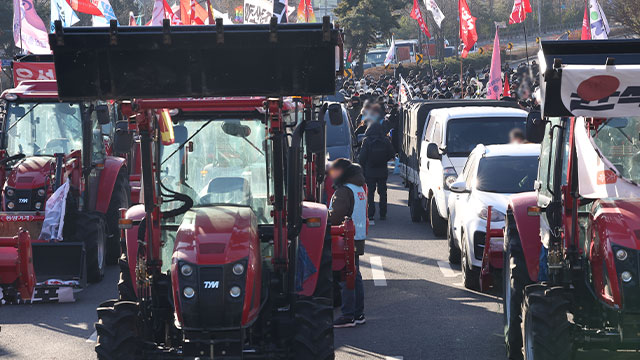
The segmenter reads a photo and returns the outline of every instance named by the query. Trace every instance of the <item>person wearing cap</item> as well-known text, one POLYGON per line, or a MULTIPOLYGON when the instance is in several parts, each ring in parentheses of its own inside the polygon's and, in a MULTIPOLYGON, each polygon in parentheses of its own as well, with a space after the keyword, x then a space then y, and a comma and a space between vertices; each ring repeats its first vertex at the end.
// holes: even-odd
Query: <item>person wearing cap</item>
POLYGON ((329 176, 333 181, 334 193, 330 202, 328 220, 331 225, 340 225, 347 216, 353 220, 355 228, 355 248, 356 254, 355 258, 356 274, 355 289, 348 290, 344 282, 340 283, 342 297, 341 316, 334 321, 335 328, 353 327, 366 322, 364 314, 364 294, 363 283, 359 265, 359 257, 364 254, 364 250, 366 234, 367 208, 367 198, 364 188, 365 180, 361 167, 344 158, 340 158, 332 162, 329 168, 329 176))

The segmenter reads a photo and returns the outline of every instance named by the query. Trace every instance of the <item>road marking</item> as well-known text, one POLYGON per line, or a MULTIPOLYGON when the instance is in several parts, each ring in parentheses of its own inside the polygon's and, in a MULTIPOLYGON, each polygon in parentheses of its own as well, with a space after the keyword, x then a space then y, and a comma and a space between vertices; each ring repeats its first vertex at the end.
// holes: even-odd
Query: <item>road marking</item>
POLYGON ((444 277, 455 277, 459 275, 453 270, 448 262, 442 261, 437 261, 437 263, 444 277))
POLYGON ((385 360, 403 360, 403 356, 387 356, 386 355, 385 360))
POLYGON ((97 340, 97 331, 94 331, 91 335, 86 341, 87 342, 96 342, 97 340))
POLYGON ((374 286, 387 286, 387 284, 383 268, 382 263, 381 257, 377 256, 373 256, 369 258, 372 272, 372 277, 374 280, 374 286))

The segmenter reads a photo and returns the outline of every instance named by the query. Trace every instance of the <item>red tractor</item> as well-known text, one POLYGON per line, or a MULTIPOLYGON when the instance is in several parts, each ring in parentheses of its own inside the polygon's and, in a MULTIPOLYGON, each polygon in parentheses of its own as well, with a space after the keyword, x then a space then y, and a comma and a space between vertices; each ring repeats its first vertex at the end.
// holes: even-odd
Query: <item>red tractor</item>
MULTIPOLYGON (((111 156, 111 145, 106 139, 115 124, 113 106, 107 103, 61 102, 58 98, 56 81, 22 81, 16 88, 6 90, 0 97, 0 182, 2 189, 0 220, 0 237, 12 238, 22 229, 27 230, 31 241, 34 269, 39 283, 54 279, 56 283, 83 287, 88 282, 101 281, 107 262, 116 263, 120 253, 119 208, 129 207, 129 181, 124 159, 111 156), (69 188, 66 199, 58 209, 63 211, 64 224, 61 233, 41 235, 47 201, 55 191, 68 182, 69 188)), ((0 270, 0 281, 6 302, 18 299, 17 284, 30 276, 24 273, 0 270)), ((20 253, 16 246, 0 246, 0 269, 18 268, 20 253)), ((51 287, 44 286, 42 291, 51 292, 51 287)), ((25 292, 22 297, 31 297, 25 292)))
POLYGON ((640 42, 636 40, 611 40, 607 41, 559 41, 542 43, 539 57, 541 61, 541 112, 529 114, 526 134, 530 141, 542 143, 536 191, 512 197, 507 215, 504 246, 504 312, 507 353, 510 359, 545 360, 571 358, 578 349, 640 350, 640 200, 640 140, 640 120, 638 116, 640 67, 640 42))
POLYGON ((142 173, 142 203, 127 210, 120 224, 126 231, 126 244, 119 288, 120 299, 103 303, 98 309, 98 343, 96 347, 99 359, 196 358, 248 358, 333 359, 331 233, 352 237, 353 229, 348 220, 340 229, 328 230, 326 205, 303 201, 304 183, 303 155, 324 152, 324 125, 307 110, 302 117, 280 96, 290 94, 313 96, 334 92, 336 71, 341 71, 341 34, 325 18, 322 24, 277 24, 274 17, 270 25, 222 26, 220 19, 215 26, 171 27, 166 20, 162 27, 118 28, 114 22, 109 29, 58 28, 51 36, 60 93, 63 99, 135 99, 122 102, 122 109, 140 138, 142 173), (257 64, 248 53, 263 55, 257 64))

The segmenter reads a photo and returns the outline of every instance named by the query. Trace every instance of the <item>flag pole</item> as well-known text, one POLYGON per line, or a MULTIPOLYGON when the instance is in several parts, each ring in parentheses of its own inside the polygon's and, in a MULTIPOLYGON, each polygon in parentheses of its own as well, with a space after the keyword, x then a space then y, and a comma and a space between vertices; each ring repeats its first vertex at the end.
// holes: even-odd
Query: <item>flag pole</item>
MULTIPOLYGON (((427 37, 427 53, 429 64, 429 66, 431 70, 432 80, 435 78, 434 72, 432 64, 432 61, 430 53, 430 40, 431 40, 429 36, 425 36, 427 37)), ((427 16, 425 19, 428 29, 429 27, 429 17, 427 14, 427 16)))
POLYGON ((525 50, 527 62, 527 66, 529 66, 529 62, 528 45, 527 39, 526 24, 525 26, 526 18, 523 22, 522 20, 524 34, 525 46, 525 50))
MULTIPOLYGON (((461 89, 461 97, 464 98, 465 96, 465 89, 463 85, 463 58, 461 55, 455 54, 459 56, 460 60, 460 76, 459 81, 461 89)), ((459 14, 459 45, 457 50, 459 53, 461 48, 463 52, 465 44, 464 46, 463 40, 461 37, 461 32, 462 26, 461 24, 462 20, 460 12, 459 14)), ((458 11, 460 11, 460 0, 458 0, 458 11)))

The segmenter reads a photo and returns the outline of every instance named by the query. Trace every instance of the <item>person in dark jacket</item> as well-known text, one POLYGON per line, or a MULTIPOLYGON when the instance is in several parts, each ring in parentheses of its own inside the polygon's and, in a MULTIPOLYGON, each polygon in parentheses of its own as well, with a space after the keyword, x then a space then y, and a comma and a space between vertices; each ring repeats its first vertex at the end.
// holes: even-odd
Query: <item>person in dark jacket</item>
POLYGON ((329 175, 333 181, 335 191, 331 200, 328 219, 329 223, 333 225, 341 225, 346 216, 353 220, 355 228, 355 255, 356 274, 355 289, 348 290, 345 283, 341 283, 342 303, 342 315, 334 321, 334 327, 352 327, 356 325, 365 323, 364 310, 364 294, 362 278, 359 266, 359 256, 364 255, 364 246, 366 235, 366 199, 364 187, 365 181, 361 167, 346 159, 342 158, 334 161, 329 168, 329 175))
POLYGON ((390 140, 384 132, 383 125, 376 121, 370 124, 365 133, 365 137, 359 155, 359 164, 363 167, 368 191, 368 207, 369 225, 374 225, 373 218, 375 214, 375 206, 374 199, 376 188, 379 195, 380 220, 386 220, 387 208, 387 183, 388 173, 387 162, 394 158, 395 152, 390 140))

